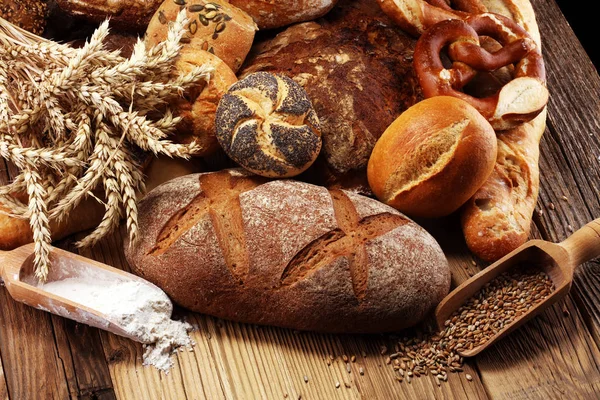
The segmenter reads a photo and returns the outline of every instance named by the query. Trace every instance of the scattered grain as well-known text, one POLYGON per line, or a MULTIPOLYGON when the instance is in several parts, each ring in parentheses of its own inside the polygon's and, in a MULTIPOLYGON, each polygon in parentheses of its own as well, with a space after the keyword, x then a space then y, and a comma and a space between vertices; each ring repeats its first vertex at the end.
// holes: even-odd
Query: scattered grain
POLYGON ((437 382, 447 382, 448 373, 463 372, 464 359, 457 353, 462 349, 472 349, 487 342, 498 332, 532 307, 550 295, 553 289, 552 282, 546 273, 538 269, 522 267, 517 267, 499 276, 488 283, 475 295, 457 310, 445 323, 444 329, 438 332, 427 330, 417 330, 409 337, 403 337, 396 347, 399 351, 385 358, 386 364, 391 364, 390 359, 394 359, 393 368, 409 383, 412 378, 432 374, 437 382))

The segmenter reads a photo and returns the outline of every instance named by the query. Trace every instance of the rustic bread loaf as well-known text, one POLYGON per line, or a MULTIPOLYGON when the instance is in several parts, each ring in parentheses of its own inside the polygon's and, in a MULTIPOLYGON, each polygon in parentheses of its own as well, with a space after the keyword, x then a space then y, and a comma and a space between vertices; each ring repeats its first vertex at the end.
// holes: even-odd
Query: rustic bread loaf
POLYGON ((57 5, 66 12, 76 17, 96 23, 101 22, 108 18, 110 19, 111 25, 120 29, 139 32, 143 32, 146 28, 152 16, 163 0, 56 0, 57 5))
POLYGON ((46 24, 46 18, 48 13, 47 2, 44 0, 2 0, 0 3, 0 17, 15 25, 35 34, 40 35, 44 32, 46 24))
POLYGON ((149 23, 146 32, 146 42, 149 46, 153 46, 160 42, 166 40, 169 28, 169 23, 176 20, 177 16, 182 9, 186 10, 187 17, 191 20, 187 26, 188 32, 182 37, 183 48, 191 51, 202 50, 210 52, 220 58, 236 73, 239 69, 251 48, 257 28, 251 17, 245 12, 223 0, 165 0, 160 6, 149 23))
POLYGON ((295 23, 313 20, 324 15, 334 7, 338 0, 279 0, 275 1, 271 0, 230 0, 230 3, 247 12, 254 20, 260 29, 269 29, 282 27, 295 23))
MULTIPOLYGON (((362 0, 355 2, 341 2, 321 20, 294 25, 270 39, 256 45, 239 74, 240 78, 257 71, 265 71, 285 74, 303 86, 312 101, 321 125, 323 141, 323 147, 320 158, 324 158, 331 177, 349 174, 366 178, 366 165, 375 142, 400 113, 423 98, 412 64, 415 40, 406 35, 383 15, 374 0, 362 0)), ((325 175, 320 171, 315 171, 307 170, 307 176, 318 177, 325 175)))
POLYGON ((178 304, 195 311, 237 321, 325 332, 375 332, 394 331, 416 324, 449 292, 450 280, 448 264, 437 242, 422 228, 395 210, 375 200, 340 190, 329 191, 322 187, 291 180, 269 181, 234 169, 216 172, 190 175, 169 181, 148 193, 139 205, 139 242, 133 245, 124 244, 126 256, 134 272, 158 285, 178 304))
POLYGON ((287 76, 270 74, 266 72, 258 72, 249 75, 233 85, 220 101, 216 115, 217 137, 221 146, 230 157, 246 169, 259 175, 267 177, 292 177, 305 171, 316 159, 321 148, 321 136, 319 122, 310 100, 302 87, 287 76))
POLYGON ((448 96, 436 96, 422 101, 412 106, 398 117, 378 140, 371 155, 368 166, 368 180, 375 195, 385 203, 412 217, 422 217, 429 218, 445 216, 455 212, 477 191, 492 173, 497 155, 496 134, 489 122, 472 106, 464 100, 448 96))

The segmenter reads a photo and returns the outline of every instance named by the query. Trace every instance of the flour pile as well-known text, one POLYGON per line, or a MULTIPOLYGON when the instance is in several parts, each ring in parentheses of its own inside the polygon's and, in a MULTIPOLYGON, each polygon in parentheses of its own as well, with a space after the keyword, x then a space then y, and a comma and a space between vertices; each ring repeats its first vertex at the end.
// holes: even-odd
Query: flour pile
POLYGON ((121 281, 101 279, 95 279, 83 276, 69 278, 44 284, 40 288, 61 297, 68 299, 105 314, 111 322, 120 327, 138 341, 144 344, 145 349, 143 359, 144 365, 152 365, 167 373, 174 364, 170 357, 178 348, 183 347, 191 348, 194 344, 188 334, 192 327, 189 323, 171 320, 173 306, 167 295, 155 286, 136 281, 121 281))

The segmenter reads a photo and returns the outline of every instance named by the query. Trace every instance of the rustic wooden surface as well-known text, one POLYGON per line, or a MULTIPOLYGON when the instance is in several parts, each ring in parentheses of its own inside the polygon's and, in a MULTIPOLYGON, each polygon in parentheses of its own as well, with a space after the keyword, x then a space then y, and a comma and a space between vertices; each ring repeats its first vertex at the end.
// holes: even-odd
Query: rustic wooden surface
MULTIPOLYGON (((238 324, 177 310, 177 314, 197 326, 192 338, 198 343, 193 351, 177 354, 175 367, 166 375, 142 364, 142 346, 129 340, 18 304, 12 300, 4 288, 0 288, 0 399, 290 399, 551 399, 600 399, 600 260, 579 267, 571 295, 517 332, 468 362, 465 370, 473 376, 473 382, 466 381, 465 374, 450 374, 448 382, 438 387, 431 377, 416 379, 410 384, 397 382, 393 371, 380 353, 382 347, 394 343, 386 336, 319 335, 274 328, 238 324), (348 370, 341 355, 358 357, 348 370)), ((600 77, 557 6, 554 0, 532 0, 542 35, 550 93, 548 122, 541 146, 541 188, 532 236, 557 242, 600 214, 600 77)), ((455 284, 478 270, 465 246, 456 220, 449 218, 428 227, 441 243, 450 261, 455 284)), ((121 250, 122 233, 116 233, 95 248, 81 253, 113 266, 128 269, 121 250)), ((14 172, 5 167, 0 173, 0 183, 6 182, 14 172)), ((72 250, 70 239, 59 244, 72 250)))

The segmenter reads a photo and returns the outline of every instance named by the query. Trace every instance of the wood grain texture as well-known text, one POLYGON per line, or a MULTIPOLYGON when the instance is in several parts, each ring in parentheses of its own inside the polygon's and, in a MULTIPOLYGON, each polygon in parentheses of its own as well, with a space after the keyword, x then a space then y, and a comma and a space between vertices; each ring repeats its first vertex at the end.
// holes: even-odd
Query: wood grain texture
POLYGON ((0 356, 0 400, 9 400, 7 384, 4 373, 2 362, 0 356))
MULTIPOLYGON (((0 288, 0 400, 40 398, 47 399, 210 399, 328 399, 591 399, 600 397, 600 264, 598 260, 581 266, 575 276, 575 283, 569 296, 526 326, 466 363, 464 370, 474 377, 473 382, 466 381, 465 374, 450 374, 448 382, 438 387, 430 377, 416 379, 410 384, 397 382, 395 373, 381 354, 382 345, 392 349, 395 340, 388 335, 324 335, 229 322, 177 309, 175 315, 198 327, 191 335, 196 343, 193 351, 180 352, 174 358, 175 366, 167 375, 142 364, 143 345, 120 337, 37 311, 14 302, 4 288, 0 288), (355 355, 355 362, 343 362, 355 355)), ((574 230, 600 215, 600 78, 553 0, 532 0, 542 35, 550 93, 548 126, 541 143, 541 188, 532 236, 557 242, 564 239, 574 230)), ((438 239, 449 261, 455 286, 486 265, 467 252, 457 219, 451 217, 433 221, 418 221, 438 239)), ((122 251, 123 232, 118 232, 82 254, 116 267, 128 270, 122 251)), ((0 184, 17 172, 11 167, 0 170, 0 184)), ((68 240, 60 244, 62 248, 72 249, 68 240)))

